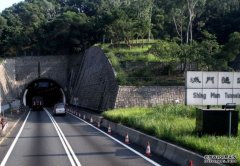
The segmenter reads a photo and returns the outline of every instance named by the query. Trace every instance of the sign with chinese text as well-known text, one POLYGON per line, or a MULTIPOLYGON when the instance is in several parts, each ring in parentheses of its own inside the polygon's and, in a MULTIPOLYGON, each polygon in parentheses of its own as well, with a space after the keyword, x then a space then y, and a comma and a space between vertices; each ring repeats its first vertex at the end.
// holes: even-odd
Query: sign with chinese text
POLYGON ((186 104, 189 105, 224 105, 227 103, 233 103, 240 104, 240 72, 213 72, 189 71, 187 72, 186 81, 186 104))

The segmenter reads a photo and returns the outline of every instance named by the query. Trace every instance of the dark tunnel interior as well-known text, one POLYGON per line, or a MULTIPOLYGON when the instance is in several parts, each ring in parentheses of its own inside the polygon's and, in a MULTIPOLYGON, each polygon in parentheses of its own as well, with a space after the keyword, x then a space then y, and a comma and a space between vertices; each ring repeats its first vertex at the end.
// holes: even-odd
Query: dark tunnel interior
POLYGON ((52 80, 46 79, 39 79, 32 82, 27 86, 26 91, 27 89, 26 100, 26 106, 27 104, 30 108, 32 105, 32 101, 33 97, 39 96, 43 98, 44 107, 53 107, 54 105, 55 104, 59 102, 64 102, 64 95, 59 84, 52 80))

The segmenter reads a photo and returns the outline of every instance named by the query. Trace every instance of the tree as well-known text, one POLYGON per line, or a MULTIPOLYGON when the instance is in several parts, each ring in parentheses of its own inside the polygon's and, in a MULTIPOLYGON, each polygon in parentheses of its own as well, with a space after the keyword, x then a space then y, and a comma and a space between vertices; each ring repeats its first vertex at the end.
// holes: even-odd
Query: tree
POLYGON ((218 63, 215 67, 219 69, 225 70, 229 69, 228 63, 234 60, 240 53, 240 32, 235 32, 229 35, 229 41, 224 45, 222 50, 218 55, 216 59, 217 59, 218 63))
POLYGON ((195 61, 196 62, 199 64, 200 69, 207 70, 214 70, 216 65, 216 59, 215 61, 217 54, 221 51, 221 47, 217 41, 217 39, 215 35, 208 33, 210 32, 204 31, 203 32, 204 40, 202 40, 202 42, 198 44, 198 49, 194 49, 197 50, 198 50, 199 53, 197 54, 199 55, 195 61))

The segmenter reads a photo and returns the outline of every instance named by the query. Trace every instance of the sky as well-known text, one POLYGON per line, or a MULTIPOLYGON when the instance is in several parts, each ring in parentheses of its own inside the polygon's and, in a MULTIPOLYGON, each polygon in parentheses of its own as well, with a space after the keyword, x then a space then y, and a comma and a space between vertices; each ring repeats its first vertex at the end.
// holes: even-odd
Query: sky
POLYGON ((4 11, 4 9, 9 7, 13 5, 15 3, 17 3, 24 0, 0 0, 0 11, 1 13, 3 9, 4 11))

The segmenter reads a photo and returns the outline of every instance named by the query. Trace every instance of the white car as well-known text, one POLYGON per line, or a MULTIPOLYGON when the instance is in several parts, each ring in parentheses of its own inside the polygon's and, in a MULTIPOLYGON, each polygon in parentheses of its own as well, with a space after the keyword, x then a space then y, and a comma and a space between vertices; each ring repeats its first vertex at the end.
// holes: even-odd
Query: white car
POLYGON ((59 103, 55 104, 53 111, 53 115, 66 115, 66 111, 65 104, 63 103, 59 103))

